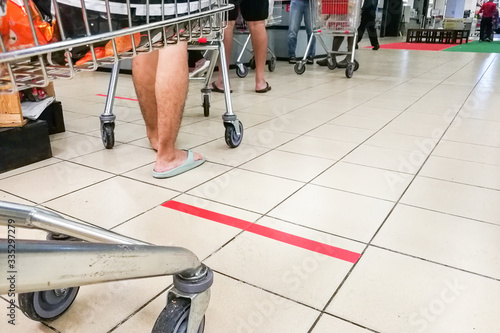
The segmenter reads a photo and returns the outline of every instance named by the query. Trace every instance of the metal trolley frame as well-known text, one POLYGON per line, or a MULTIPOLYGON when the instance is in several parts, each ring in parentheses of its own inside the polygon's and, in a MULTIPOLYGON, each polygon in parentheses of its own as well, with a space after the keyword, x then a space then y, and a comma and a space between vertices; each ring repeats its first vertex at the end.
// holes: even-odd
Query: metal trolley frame
MULTIPOLYGON (((17 293, 20 309, 31 319, 38 321, 51 321, 64 314, 75 298, 80 286, 104 282, 165 275, 174 275, 174 285, 168 290, 167 304, 153 327, 153 333, 201 333, 204 329, 204 315, 209 303, 213 274, 190 250, 177 247, 156 246, 117 234, 104 229, 65 219, 59 215, 44 209, 0 201, 0 225, 7 227, 7 239, 0 239, 0 275, 0 294, 17 293), (47 241, 34 241, 17 239, 16 228, 31 228, 49 231, 47 241)), ((85 0, 80 0, 87 36, 73 39, 65 38, 65 32, 61 24, 61 16, 57 0, 52 2, 61 40, 55 43, 42 45, 38 40, 31 12, 27 11, 35 47, 12 51, 8 50, 0 37, 0 93, 12 93, 32 87, 43 87, 57 79, 71 79, 80 71, 95 71, 99 66, 112 64, 117 67, 120 60, 156 50, 181 41, 197 41, 201 38, 215 34, 221 42, 225 17, 233 6, 227 4, 227 0, 210 0, 208 8, 179 15, 177 8, 178 0, 168 0, 176 8, 174 17, 165 17, 164 11, 166 0, 161 0, 161 21, 149 23, 149 0, 145 0, 148 17, 146 24, 132 27, 131 0, 125 0, 129 24, 128 28, 113 31, 111 24, 110 0, 104 0, 110 31, 91 35, 85 9, 85 0), (115 39, 119 37, 129 37, 133 42, 136 32, 146 36, 146 41, 137 46, 132 42, 131 50, 119 53, 115 39), (69 54, 74 47, 87 47, 91 54, 91 61, 77 66, 69 54), (111 42, 114 55, 98 59, 95 48, 105 42, 111 42), (62 52, 67 63, 59 64, 52 61, 51 55, 62 52)), ((241 124, 232 113, 227 69, 222 65, 228 112, 224 116, 224 124, 233 138, 242 134, 241 124)), ((219 51, 224 60, 224 48, 220 44, 213 48, 219 51)), ((198 3, 201 9, 202 0, 195 0, 191 3, 198 3)), ((29 8, 29 0, 23 0, 25 7, 29 8)), ((111 86, 117 83, 112 81, 111 86)))
POLYGON ((295 72, 300 75, 304 73, 306 69, 307 54, 309 53, 313 38, 317 38, 327 54, 327 67, 332 70, 337 68, 336 55, 350 55, 350 60, 347 64, 345 74, 347 78, 351 78, 354 72, 359 68, 359 64, 355 59, 355 47, 357 36, 357 30, 360 22, 361 4, 361 0, 311 0, 310 5, 312 17, 313 33, 308 43, 303 59, 297 62, 294 67, 295 72), (337 50, 329 50, 321 36, 323 34, 327 34, 333 36, 335 41, 335 37, 342 37, 353 38, 352 47, 345 52, 337 50))

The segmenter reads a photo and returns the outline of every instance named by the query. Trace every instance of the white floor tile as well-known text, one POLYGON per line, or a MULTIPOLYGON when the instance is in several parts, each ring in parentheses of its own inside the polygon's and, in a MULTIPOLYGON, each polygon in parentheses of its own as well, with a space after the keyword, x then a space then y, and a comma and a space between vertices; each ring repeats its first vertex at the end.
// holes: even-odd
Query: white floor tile
POLYGON ((495 309, 500 305, 500 286, 493 280, 410 257, 374 248, 370 248, 363 256, 328 308, 327 312, 379 332, 395 333, 406 332, 442 332, 446 331, 461 332, 481 331, 492 332, 500 329, 495 309))
POLYGON ((239 168, 275 176, 306 182, 311 180, 332 165, 333 161, 310 156, 306 156, 294 153, 290 153, 276 150, 265 154, 255 159, 240 166, 239 168))
POLYGON ((500 275, 500 255, 497 250, 498 246, 495 240, 500 238, 500 227, 491 224, 479 222, 445 214, 399 204, 387 220, 375 238, 372 244, 454 267, 478 273, 498 279, 500 275))
POLYGON ((233 170, 208 182, 207 182, 188 192, 190 194, 211 200, 231 205, 235 205, 255 212, 264 213, 270 210, 301 187, 303 183, 299 182, 238 169, 239 170, 233 170), (266 193, 265 197, 261 193, 266 193))
MULTIPOLYGON (((264 333, 285 332, 307 333, 312 324, 319 314, 317 311, 267 292, 261 289, 243 283, 219 274, 215 274, 212 290, 211 301, 206 314, 205 333, 228 332, 260 332, 264 333), (228 317, 233 318, 228 321, 228 317)), ((166 295, 162 294, 138 313, 119 327, 115 332, 120 333, 130 332, 149 331, 153 326, 166 301, 166 295)))
POLYGON ((281 219, 318 230, 366 242, 372 237, 394 204, 390 202, 313 185, 307 185, 270 212, 269 216, 275 217, 281 219))
POLYGON ((3 190, 13 194, 27 199, 37 203, 41 203, 102 181, 113 176, 111 174, 73 163, 67 162, 61 162, 25 173, 1 180, 0 181, 0 186, 3 190))
POLYGON ((111 179, 64 196, 46 203, 45 205, 50 208, 73 217, 105 228, 110 228, 140 214, 153 208, 177 195, 177 192, 157 187, 121 177, 115 177, 111 179))
POLYGON ((500 202, 500 191, 493 190, 439 180, 422 177, 417 177, 403 197, 401 202, 406 204, 472 219, 499 224, 500 206, 496 203, 500 202))
POLYGON ((392 201, 397 201, 413 178, 412 175, 374 168, 348 163, 342 162, 338 162, 312 181, 313 184, 320 185, 346 191, 392 201))
MULTIPOLYGON (((317 309, 322 309, 351 267, 352 263, 304 249, 248 232, 244 232, 206 261, 207 265, 222 273, 232 276, 238 279, 293 300, 302 302, 317 309), (316 287, 322 285, 321 290, 316 287), (276 277, 271 280, 270 276, 276 277)), ((295 235, 299 234, 303 237, 322 243, 358 253, 362 251, 364 245, 341 239, 297 226, 292 225, 272 219, 267 218, 257 222, 259 224, 295 235)))
POLYGON ((479 163, 441 157, 431 156, 426 162, 419 174, 421 176, 465 184, 492 189, 500 190, 500 179, 496 177, 500 174, 500 166, 479 163))

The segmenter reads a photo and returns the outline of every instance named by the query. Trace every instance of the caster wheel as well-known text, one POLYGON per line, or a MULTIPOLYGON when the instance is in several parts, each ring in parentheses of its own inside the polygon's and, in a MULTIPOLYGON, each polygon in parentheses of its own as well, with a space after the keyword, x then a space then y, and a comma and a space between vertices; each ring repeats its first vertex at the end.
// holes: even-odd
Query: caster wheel
MULTIPOLYGON (((152 333, 187 333, 187 328, 188 318, 190 307, 190 301, 186 299, 182 298, 177 298, 170 300, 158 317, 152 330, 152 333)), ((199 333, 204 333, 205 319, 204 317, 197 332, 199 333)))
POLYGON ((110 149, 113 148, 115 141, 114 132, 114 128, 115 126, 114 122, 110 122, 106 123, 101 124, 101 132, 102 140, 103 144, 106 149, 110 149))
POLYGON ((204 95, 203 98, 203 104, 204 116, 207 117, 209 116, 210 104, 210 96, 208 95, 204 95))
POLYGON ((354 65, 353 63, 349 63, 346 68, 345 74, 347 78, 352 78, 354 70, 354 65))
POLYGON ((354 60, 354 69, 352 70, 357 71, 359 68, 359 62, 356 60, 354 60))
POLYGON ((270 72, 273 72, 275 70, 276 66, 276 58, 271 58, 271 59, 268 64, 268 68, 270 72))
POLYGON ((329 56, 328 58, 327 56, 327 65, 328 69, 333 70, 334 70, 337 66, 336 58, 334 57, 329 56))
POLYGON ((236 71, 237 76, 241 78, 243 78, 247 76, 248 72, 248 68, 242 64, 237 64, 236 71))
POLYGON ((256 58, 252 57, 249 63, 250 68, 253 70, 255 70, 256 66, 255 59, 256 58))
POLYGON ((225 123, 225 139, 226 143, 230 148, 234 148, 239 146, 242 140, 243 136, 243 126, 241 122, 237 121, 238 127, 239 125, 240 134, 238 135, 234 126, 232 123, 225 123))
POLYGON ((300 75, 304 73, 306 69, 305 63, 304 65, 302 62, 297 62, 294 66, 294 71, 298 74, 300 75))
POLYGON ((62 315, 70 306, 76 297, 80 287, 73 287, 71 288, 57 289, 38 292, 24 293, 18 294, 18 298, 19 306, 23 313, 29 318, 35 321, 50 321, 55 319, 62 315))

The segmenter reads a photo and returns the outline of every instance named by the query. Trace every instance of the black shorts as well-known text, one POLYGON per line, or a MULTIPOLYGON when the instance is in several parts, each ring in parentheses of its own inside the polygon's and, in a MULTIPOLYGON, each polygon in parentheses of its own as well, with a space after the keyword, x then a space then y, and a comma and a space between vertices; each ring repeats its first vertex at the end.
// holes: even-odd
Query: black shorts
POLYGON ((229 0, 229 3, 234 4, 235 8, 229 12, 229 20, 232 21, 236 20, 238 16, 238 12, 240 9, 243 19, 246 21, 261 21, 267 19, 269 14, 269 4, 268 0, 229 0))

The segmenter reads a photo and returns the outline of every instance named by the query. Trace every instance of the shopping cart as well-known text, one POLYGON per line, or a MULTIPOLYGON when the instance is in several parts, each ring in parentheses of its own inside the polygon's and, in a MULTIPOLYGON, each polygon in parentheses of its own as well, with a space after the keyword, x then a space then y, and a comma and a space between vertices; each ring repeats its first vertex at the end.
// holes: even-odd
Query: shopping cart
MULTIPOLYGON (((153 327, 153 333, 201 333, 204 329, 204 315, 209 302, 213 274, 190 250, 174 247, 155 246, 99 228, 65 219, 59 215, 43 209, 0 201, 0 225, 7 227, 7 239, 0 239, 0 294, 17 294, 19 306, 26 316, 37 321, 51 321, 62 315, 73 302, 80 286, 103 282, 174 274, 174 285, 168 290, 167 304, 153 327), (33 228, 48 231, 48 241, 33 241, 17 239, 16 228, 33 228)), ((60 41, 46 44, 41 40, 33 20, 32 10, 25 10, 30 27, 33 46, 24 49, 8 50, 4 33, 0 39, 0 93, 12 93, 33 87, 43 87, 57 79, 71 79, 80 71, 93 71, 103 65, 116 65, 120 61, 182 41, 196 41, 212 34, 222 35, 227 11, 234 7, 225 0, 158 0, 154 3, 147 0, 125 0, 121 2, 76 0, 79 6, 69 22, 62 12, 75 9, 63 7, 70 0, 53 0, 52 4, 60 35, 60 41), (104 8, 104 15, 87 15, 90 9, 104 8), (84 54, 88 59, 82 62, 74 57, 78 54, 84 54), (130 41, 130 49, 124 50, 120 43, 130 41), (71 35, 78 29, 83 29, 84 36, 71 35), (65 29, 65 24, 73 24, 74 30, 65 29), (101 48, 106 48, 112 52, 103 54, 101 48), (75 17, 79 17, 81 21, 75 22, 75 17), (117 27, 125 22, 126 26, 117 27)), ((225 120, 225 127, 234 126, 232 134, 242 133, 236 122, 236 117, 225 120)), ((226 67, 222 65, 225 91, 230 92, 226 67)), ((28 0, 22 0, 26 9, 33 4, 28 0)), ((224 47, 216 47, 224 60, 224 47)), ((226 95, 226 107, 231 97, 226 95)))
MULTIPOLYGON (((252 57, 249 62, 250 68, 255 70, 255 60, 253 50, 249 49, 248 46, 251 39, 251 35, 247 25, 240 13, 236 21, 234 32, 235 35, 247 35, 247 37, 243 43, 238 40, 239 39, 234 38, 234 42, 241 46, 241 50, 236 61, 236 73, 238 77, 242 78, 246 77, 249 71, 248 69, 242 61, 245 52, 251 53, 252 57)), ((276 5, 274 0, 269 0, 269 14, 268 18, 265 22, 266 27, 267 27, 281 23, 282 16, 281 9, 282 8, 281 3, 276 5)), ((273 51, 268 46, 267 52, 270 56, 270 60, 267 61, 268 68, 270 72, 274 72, 276 65, 276 57, 273 51)))
POLYGON ((297 62, 294 67, 295 72, 300 75, 304 73, 306 69, 306 55, 308 54, 313 38, 317 38, 327 54, 327 65, 329 69, 335 69, 337 66, 335 55, 350 55, 350 60, 347 65, 345 73, 346 77, 351 78, 354 72, 359 68, 359 64, 355 59, 355 46, 357 38, 357 30, 360 21, 361 5, 361 0, 310 0, 313 29, 313 33, 308 43, 303 59, 297 62), (351 47, 344 51, 334 50, 330 51, 321 37, 322 33, 334 37, 340 37, 353 38, 354 42, 351 47))
MULTIPOLYGON (((204 116, 208 117, 210 113, 211 90, 210 85, 219 54, 221 54, 221 63, 223 67, 223 78, 224 82, 228 82, 228 76, 224 51, 222 37, 219 33, 215 36, 199 38, 197 41, 192 41, 188 46, 188 50, 204 51, 207 59, 210 63, 209 67, 197 77, 190 78, 191 81, 203 81, 203 85, 201 89, 202 104, 204 116)), ((116 62, 113 66, 104 110, 100 116, 101 126, 101 136, 104 147, 108 149, 113 148, 115 143, 114 136, 115 121, 116 117, 113 113, 113 104, 115 96, 120 68, 120 62, 116 62)), ((225 140, 227 145, 232 148, 238 147, 242 141, 243 135, 243 126, 233 111, 230 94, 224 90, 226 111, 222 116, 223 122, 225 129, 225 140)))

